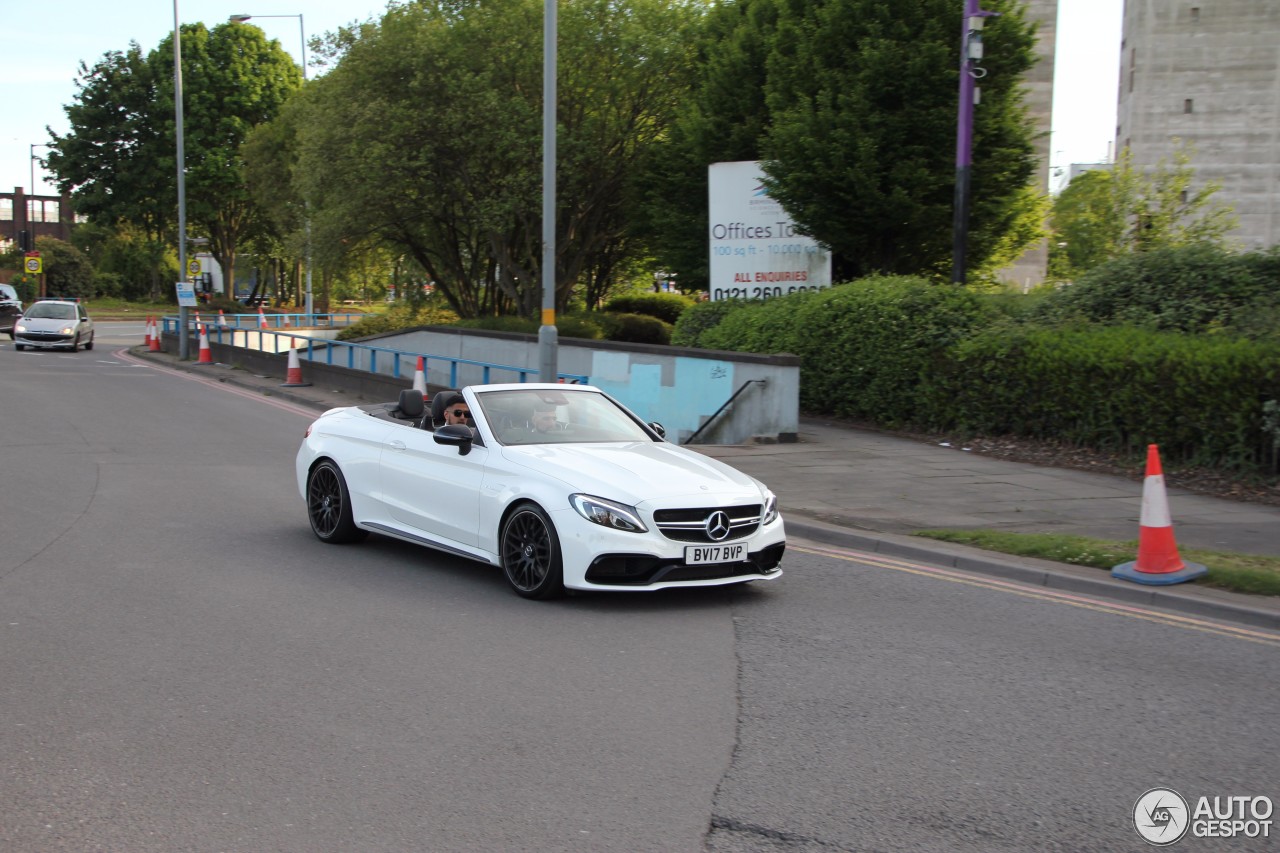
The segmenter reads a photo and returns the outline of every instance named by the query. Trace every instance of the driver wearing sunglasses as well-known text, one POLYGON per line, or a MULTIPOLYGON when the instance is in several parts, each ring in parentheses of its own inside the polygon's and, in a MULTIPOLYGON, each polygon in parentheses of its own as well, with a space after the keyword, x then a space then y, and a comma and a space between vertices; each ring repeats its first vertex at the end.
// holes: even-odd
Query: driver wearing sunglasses
POLYGON ((469 407, 459 395, 456 400, 451 402, 444 411, 444 421, 445 425, 460 425, 467 426, 470 416, 469 407))

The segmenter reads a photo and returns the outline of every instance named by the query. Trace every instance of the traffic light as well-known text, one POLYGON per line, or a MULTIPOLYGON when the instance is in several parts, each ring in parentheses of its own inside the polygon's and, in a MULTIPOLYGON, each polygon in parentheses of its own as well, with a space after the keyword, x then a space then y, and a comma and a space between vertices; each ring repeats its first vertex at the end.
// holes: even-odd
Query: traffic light
POLYGON ((25 253, 33 250, 31 236, 31 232, 27 230, 20 230, 18 236, 18 245, 20 250, 25 253))

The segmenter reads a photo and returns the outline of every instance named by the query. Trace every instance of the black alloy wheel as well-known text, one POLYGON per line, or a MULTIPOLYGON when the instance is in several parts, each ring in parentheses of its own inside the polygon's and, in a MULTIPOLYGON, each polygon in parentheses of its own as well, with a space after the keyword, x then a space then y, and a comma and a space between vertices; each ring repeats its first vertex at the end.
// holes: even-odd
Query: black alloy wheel
POLYGON ((530 599, 546 599, 558 596, 564 592, 562 555, 553 523, 543 510, 534 504, 525 502, 513 510, 503 525, 500 537, 501 560, 505 576, 517 594, 530 599))
POLYGON ((321 541, 331 544, 344 544, 362 541, 367 536, 367 532, 357 527, 353 519, 348 488, 337 465, 327 460, 314 466, 307 479, 307 502, 308 516, 313 532, 321 541))

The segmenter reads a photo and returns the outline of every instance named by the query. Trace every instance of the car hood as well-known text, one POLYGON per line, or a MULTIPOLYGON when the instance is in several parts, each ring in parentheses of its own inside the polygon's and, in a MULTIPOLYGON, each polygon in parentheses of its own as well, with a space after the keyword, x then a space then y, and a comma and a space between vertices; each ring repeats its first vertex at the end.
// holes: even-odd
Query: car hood
POLYGON ((624 443, 541 445, 502 448, 503 457, 510 462, 564 482, 571 490, 636 505, 647 501, 680 498, 690 499, 695 503, 731 500, 760 500, 764 489, 755 479, 719 461, 667 443, 632 442, 624 443))
POLYGON ((32 331, 59 331, 64 328, 71 327, 73 330, 78 324, 78 320, 66 319, 36 318, 25 318, 19 321, 23 326, 32 331))

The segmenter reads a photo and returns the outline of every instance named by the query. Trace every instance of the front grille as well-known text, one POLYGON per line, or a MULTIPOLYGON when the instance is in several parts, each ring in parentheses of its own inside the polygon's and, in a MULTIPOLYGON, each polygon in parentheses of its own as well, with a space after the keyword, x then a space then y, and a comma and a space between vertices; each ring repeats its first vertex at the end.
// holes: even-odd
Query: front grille
POLYGON ((29 331, 27 332, 19 333, 19 337, 29 340, 47 342, 70 341, 72 336, 51 332, 29 331))
POLYGON ((730 541, 748 536, 755 532, 759 526, 762 506, 758 504, 740 506, 657 510, 654 514, 654 520, 657 527, 668 539, 684 542, 701 543, 716 541, 730 541), (707 533, 708 518, 717 511, 722 511, 730 517, 730 532, 723 540, 712 540, 707 533))

